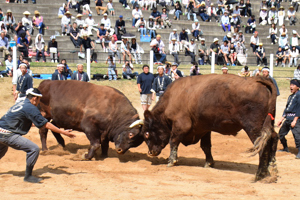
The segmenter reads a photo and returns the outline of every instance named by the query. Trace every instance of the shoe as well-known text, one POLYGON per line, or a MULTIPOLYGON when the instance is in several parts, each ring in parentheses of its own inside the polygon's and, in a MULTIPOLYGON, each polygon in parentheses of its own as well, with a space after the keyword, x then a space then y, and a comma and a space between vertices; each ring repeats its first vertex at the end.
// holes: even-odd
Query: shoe
POLYGON ((126 77, 128 78, 126 79, 131 80, 131 77, 129 76, 126 77))
POLYGON ((158 63, 159 62, 154 62, 154 65, 157 65, 158 63))
POLYGON ((232 66, 237 66, 234 64, 232 64, 232 66))
POLYGON ((33 176, 32 177, 33 166, 26 166, 26 168, 24 180, 26 182, 35 183, 39 183, 41 181, 43 180, 41 178, 37 178, 33 176))
POLYGON ((57 63, 57 60, 54 60, 54 63, 57 63))
POLYGON ((128 6, 124 9, 130 9, 130 7, 128 6))
POLYGON ((229 62, 228 64, 227 62, 227 66, 230 66, 229 62))
POLYGON ((103 48, 103 52, 106 52, 106 48, 103 48))
POLYGON ((274 43, 277 43, 277 39, 273 40, 276 42, 274 43))
POLYGON ((260 64, 258 64, 257 67, 260 67, 260 64))
POLYGON ((51 63, 54 63, 54 60, 52 58, 51 63))
POLYGON ((141 9, 144 10, 144 7, 141 9))

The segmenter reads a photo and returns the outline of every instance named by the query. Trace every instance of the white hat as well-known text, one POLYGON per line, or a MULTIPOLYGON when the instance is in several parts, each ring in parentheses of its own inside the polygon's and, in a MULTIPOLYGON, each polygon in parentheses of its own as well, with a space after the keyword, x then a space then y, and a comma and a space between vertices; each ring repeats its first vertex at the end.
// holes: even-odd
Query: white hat
POLYGON ((26 11, 22 14, 25 15, 29 15, 32 14, 28 11, 26 11))
POLYGON ((194 22, 199 22, 199 20, 197 19, 195 19, 194 22))
POLYGON ((200 41, 205 41, 205 38, 200 38, 200 41))
POLYGON ((222 70, 227 70, 229 69, 225 66, 220 69, 222 70))
POLYGON ((105 12, 103 16, 107 16, 107 12, 106 14, 105 12))
POLYGON ((29 95, 30 94, 34 96, 41 97, 42 97, 42 94, 39 94, 34 92, 34 88, 31 88, 26 90, 26 95, 29 95))
POLYGON ((83 27, 88 27, 88 25, 87 24, 83 24, 83 27))
POLYGON ((165 66, 163 65, 159 65, 158 67, 157 65, 157 71, 159 68, 163 68, 165 71, 165 66))
POLYGON ((219 39, 218 38, 214 38, 213 42, 219 41, 219 39))
POLYGON ((177 31, 177 29, 173 29, 173 31, 177 31))
POLYGON ((60 63, 60 64, 57 65, 57 67, 64 67, 65 65, 60 63))
POLYGON ((297 31, 295 30, 292 31, 293 34, 297 34, 297 31))

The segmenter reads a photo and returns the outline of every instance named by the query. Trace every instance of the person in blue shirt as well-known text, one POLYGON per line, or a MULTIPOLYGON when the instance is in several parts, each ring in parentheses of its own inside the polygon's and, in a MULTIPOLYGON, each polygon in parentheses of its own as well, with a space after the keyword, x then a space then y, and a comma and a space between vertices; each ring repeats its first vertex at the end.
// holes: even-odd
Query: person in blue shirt
POLYGON ((149 67, 148 65, 144 65, 143 68, 143 73, 139 74, 137 80, 138 89, 140 93, 140 97, 143 110, 148 110, 152 102, 152 94, 151 90, 152 88, 152 84, 154 80, 154 76, 153 74, 149 72, 149 67))
POLYGON ((153 17, 155 24, 155 26, 160 25, 162 21, 161 16, 161 14, 158 10, 157 12, 157 8, 153 8, 153 12, 151 14, 152 18, 153 17))
POLYGON ((290 81, 290 89, 292 94, 289 97, 287 101, 286 107, 283 113, 282 118, 278 121, 277 125, 281 127, 279 131, 279 138, 283 147, 283 149, 278 151, 289 152, 288 146, 287 145, 287 141, 285 137, 288 133, 291 130, 293 134, 298 152, 296 159, 300 159, 300 124, 299 120, 300 112, 300 91, 299 93, 300 84, 298 80, 294 79, 290 81))
POLYGON ((105 53, 105 41, 108 37, 108 33, 106 29, 104 29, 104 24, 101 24, 99 30, 98 28, 97 34, 98 42, 96 43, 102 43, 102 47, 105 53))
POLYGON ((9 49, 9 42, 7 37, 5 37, 5 32, 2 31, 1 33, 0 42, 0 50, 3 51, 3 57, 6 58, 4 57, 10 54, 9 49))
POLYGON ((26 99, 18 103, 11 107, 8 111, 0 120, 0 159, 4 156, 8 150, 8 147, 18 150, 22 150, 27 153, 26 160, 26 169, 25 174, 24 181, 34 183, 39 183, 42 179, 33 176, 32 172, 39 155, 39 147, 34 143, 28 139, 23 137, 22 136, 27 134, 32 126, 32 124, 38 128, 44 128, 49 129, 53 131, 67 136, 71 138, 75 137, 75 135, 71 133, 70 134, 71 130, 64 130, 60 129, 55 126, 42 116, 41 112, 38 110, 37 106, 39 103, 42 95, 38 89, 34 88, 31 88, 26 91, 26 99))
POLYGON ((26 39, 25 34, 26 33, 22 33, 21 35, 22 36, 18 38, 17 43, 18 51, 22 52, 25 58, 28 58, 28 53, 29 41, 26 39))
POLYGON ((256 28, 256 22, 254 14, 253 16, 252 14, 251 18, 248 19, 247 24, 245 29, 245 33, 254 33, 256 29, 255 26, 256 28))

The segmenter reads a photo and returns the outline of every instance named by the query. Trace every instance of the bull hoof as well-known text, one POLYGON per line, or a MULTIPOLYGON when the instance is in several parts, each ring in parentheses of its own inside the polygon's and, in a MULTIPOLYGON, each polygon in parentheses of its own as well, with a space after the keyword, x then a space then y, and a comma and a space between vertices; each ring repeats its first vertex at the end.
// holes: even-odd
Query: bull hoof
POLYGON ((179 160, 175 160, 173 161, 169 161, 167 167, 173 167, 178 161, 179 160))
POLYGON ((209 163, 211 162, 206 162, 204 166, 204 168, 213 168, 215 163, 216 162, 213 162, 209 163))
POLYGON ((82 161, 87 161, 92 160, 87 158, 88 152, 85 152, 82 156, 82 161))

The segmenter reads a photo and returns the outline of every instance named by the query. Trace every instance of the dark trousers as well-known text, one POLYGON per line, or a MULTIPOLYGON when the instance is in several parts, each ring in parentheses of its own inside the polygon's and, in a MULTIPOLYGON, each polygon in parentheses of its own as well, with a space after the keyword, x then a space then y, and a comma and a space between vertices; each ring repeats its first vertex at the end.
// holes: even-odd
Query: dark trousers
POLYGON ((255 52, 257 48, 257 45, 251 44, 250 45, 252 48, 253 52, 255 52))
POLYGON ((18 47, 18 50, 23 53, 24 57, 27 58, 28 58, 28 51, 27 47, 18 47))
POLYGON ((43 61, 47 61, 46 60, 44 52, 44 49, 40 51, 38 50, 36 50, 36 61, 40 60, 39 59, 39 54, 41 53, 43 61))
POLYGON ((258 66, 260 62, 264 64, 266 67, 267 63, 267 58, 266 57, 259 59, 261 58, 257 57, 257 64, 258 66))
POLYGON ((295 127, 293 128, 291 128, 291 124, 293 120, 291 119, 287 119, 282 125, 279 131, 279 138, 282 144, 285 145, 287 144, 287 141, 285 137, 288 133, 291 130, 295 140, 296 147, 299 148, 300 148, 300 121, 298 120, 295 127))
POLYGON ((75 47, 80 47, 81 43, 81 39, 79 37, 76 41, 71 35, 70 38, 75 47))
POLYGON ((210 20, 214 17, 216 21, 219 21, 219 16, 215 15, 216 14, 212 14, 209 16, 209 20, 210 20))
POLYGON ((191 63, 195 63, 195 54, 192 52, 186 50, 185 55, 186 56, 190 56, 191 58, 191 63))
POLYGON ((173 52, 172 54, 174 57, 174 62, 178 64, 179 64, 179 62, 178 53, 173 52))
POLYGON ((275 44, 276 36, 277 35, 273 34, 271 36, 272 43, 275 44))

